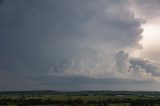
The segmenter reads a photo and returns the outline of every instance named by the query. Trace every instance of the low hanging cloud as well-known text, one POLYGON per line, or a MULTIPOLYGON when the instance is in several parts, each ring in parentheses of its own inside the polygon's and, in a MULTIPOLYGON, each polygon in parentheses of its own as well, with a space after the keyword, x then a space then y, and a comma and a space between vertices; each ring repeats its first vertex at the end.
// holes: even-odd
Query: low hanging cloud
POLYGON ((141 58, 132 58, 130 59, 131 67, 133 67, 138 66, 145 70, 147 73, 151 73, 154 77, 160 77, 160 72, 159 74, 160 70, 160 65, 158 61, 153 61, 141 58))
POLYGON ((99 56, 97 55, 93 55, 93 57, 89 59, 88 57, 82 58, 81 56, 80 60, 78 57, 78 60, 72 60, 72 62, 68 62, 63 64, 60 65, 62 66, 55 66, 50 68, 48 74, 49 75, 68 76, 85 76, 87 77, 99 79, 99 78, 106 79, 111 79, 109 78, 116 79, 124 79, 129 80, 146 81, 144 80, 152 81, 150 80, 158 81, 160 76, 159 75, 159 70, 160 68, 159 64, 157 64, 148 60, 146 60, 142 58, 138 58, 130 57, 129 54, 124 51, 120 50, 122 51, 118 51, 115 56, 111 57, 108 57, 104 55, 99 56), (58 69, 60 71, 54 71, 58 69))
POLYGON ((159 67, 157 64, 157 66, 153 63, 150 61, 146 61, 142 58, 135 58, 131 56, 128 55, 130 54, 123 52, 125 51, 119 51, 117 54, 117 61, 116 65, 117 71, 121 73, 129 79, 140 80, 155 80, 160 76, 155 76, 154 72, 156 69, 157 73, 158 73, 158 72, 157 68, 159 67))

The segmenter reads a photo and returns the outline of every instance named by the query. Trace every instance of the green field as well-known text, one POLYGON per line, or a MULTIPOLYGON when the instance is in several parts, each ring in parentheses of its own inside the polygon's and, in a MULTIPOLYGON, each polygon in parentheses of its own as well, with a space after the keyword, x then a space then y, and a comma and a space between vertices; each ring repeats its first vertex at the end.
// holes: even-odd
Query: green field
POLYGON ((160 93, 158 92, 140 92, 114 91, 92 91, 72 92, 65 92, 45 91, 27 91, 29 92, 23 91, 25 92, 1 92, 0 95, 0 106, 160 106, 160 93))

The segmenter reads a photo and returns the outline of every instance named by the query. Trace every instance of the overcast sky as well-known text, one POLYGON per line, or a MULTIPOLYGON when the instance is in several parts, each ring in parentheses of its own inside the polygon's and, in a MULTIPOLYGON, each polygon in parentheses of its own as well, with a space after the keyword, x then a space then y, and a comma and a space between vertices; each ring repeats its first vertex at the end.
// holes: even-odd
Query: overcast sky
POLYGON ((159 22, 160 14, 160 0, 0 0, 0 91, 9 90, 41 90, 45 89, 54 90, 160 90, 160 42, 160 20, 159 22))

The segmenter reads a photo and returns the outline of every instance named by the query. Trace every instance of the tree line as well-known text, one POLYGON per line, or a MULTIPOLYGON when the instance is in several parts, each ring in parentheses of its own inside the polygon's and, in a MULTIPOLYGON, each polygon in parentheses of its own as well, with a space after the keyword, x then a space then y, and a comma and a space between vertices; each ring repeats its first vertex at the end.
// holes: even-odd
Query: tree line
POLYGON ((45 99, 31 98, 20 97, 18 98, 5 98, 7 99, 1 98, 0 101, 0 105, 12 105, 23 106, 27 106, 42 105, 55 104, 59 106, 66 106, 64 105, 71 106, 86 106, 90 105, 99 106, 109 106, 109 104, 129 104, 126 106, 130 105, 128 106, 154 106, 154 104, 160 104, 160 99, 129 99, 131 98, 125 99, 127 98, 123 99, 121 99, 115 98, 117 99, 110 98, 103 100, 84 100, 83 98, 71 99, 69 96, 67 100, 56 100, 49 98, 45 99))

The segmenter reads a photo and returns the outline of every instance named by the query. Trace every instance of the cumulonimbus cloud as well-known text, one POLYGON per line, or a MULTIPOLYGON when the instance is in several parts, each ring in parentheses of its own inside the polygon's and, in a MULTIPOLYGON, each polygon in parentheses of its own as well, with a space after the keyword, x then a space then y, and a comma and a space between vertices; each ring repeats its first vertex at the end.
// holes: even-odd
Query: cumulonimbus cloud
MULTIPOLYGON (((129 55, 131 50, 136 48, 140 46, 139 41, 141 38, 142 29, 141 28, 141 23, 140 19, 135 18, 134 13, 125 7, 127 5, 123 4, 117 6, 114 2, 111 2, 110 5, 107 5, 107 1, 99 1, 98 6, 94 0, 91 6, 89 4, 92 2, 87 2, 89 7, 83 7, 86 9, 85 11, 81 8, 77 8, 81 14, 92 14, 86 22, 85 17, 86 16, 82 16, 83 20, 80 21, 85 24, 81 25, 86 29, 82 31, 83 35, 81 38, 84 39, 80 44, 76 43, 78 46, 72 47, 73 50, 78 48, 80 49, 74 52, 71 52, 72 56, 67 56, 58 63, 55 63, 49 70, 48 74, 53 75, 67 75, 71 76, 76 75, 80 75, 92 77, 97 78, 120 78, 124 79, 143 80, 150 80, 158 78, 157 75, 159 69, 159 65, 156 65, 150 61, 146 61, 142 58, 137 59, 129 55), (79 48, 79 46, 82 42, 85 45, 79 48), (92 6, 94 3, 95 7, 92 6), (105 3, 106 5, 102 5, 105 3)), ((78 38, 73 39, 78 41, 78 38)))
MULTIPOLYGON (((159 76, 159 63, 141 58, 133 57, 132 52, 143 47, 138 43, 142 38, 143 29, 141 28, 142 20, 135 17, 135 12, 130 9, 131 3, 127 0, 61 0, 63 1, 55 0, 33 0, 35 1, 19 0, 12 1, 10 0, 1 2, 0 12, 1 22, 0 28, 1 46, 2 52, 0 56, 2 58, 0 70, 3 75, 12 75, 39 76, 41 79, 41 75, 54 78, 64 78, 61 82, 66 82, 64 77, 70 78, 76 76, 83 76, 78 79, 78 82, 81 78, 102 79, 117 79, 142 81, 154 80, 158 80, 159 76)), ((55 79, 48 79, 51 82, 55 79)))

